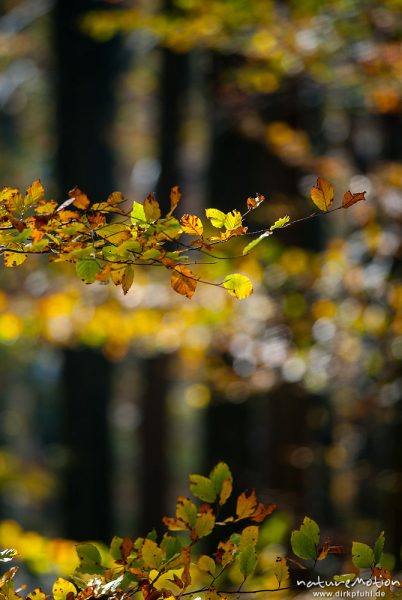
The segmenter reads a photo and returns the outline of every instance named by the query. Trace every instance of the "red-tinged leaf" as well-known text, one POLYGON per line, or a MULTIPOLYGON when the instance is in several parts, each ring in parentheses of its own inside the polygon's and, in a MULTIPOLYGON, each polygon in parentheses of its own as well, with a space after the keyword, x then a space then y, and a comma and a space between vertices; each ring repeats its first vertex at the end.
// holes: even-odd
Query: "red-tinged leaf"
POLYGON ((334 189, 332 185, 326 180, 318 176, 316 186, 311 189, 310 194, 311 198, 316 206, 322 211, 327 212, 331 207, 334 197, 334 189))
POLYGON ((7 217, 10 222, 12 226, 20 232, 21 232, 26 228, 26 224, 18 219, 14 217, 10 214, 8 214, 7 217))
POLYGON ((171 278, 171 285, 174 290, 179 294, 183 295, 190 299, 191 299, 196 289, 197 285, 197 276, 187 267, 183 265, 178 265, 174 267, 173 272, 171 278))
POLYGON ((262 195, 258 193, 257 192, 255 197, 249 197, 247 200, 247 208, 248 210, 252 210, 259 206, 265 199, 266 198, 262 195))
POLYGON ((366 191, 356 193, 352 193, 349 191, 345 192, 345 193, 343 197, 342 207, 344 208, 348 208, 358 202, 365 200, 365 197, 366 191))
POLYGON ((372 576, 373 578, 389 580, 393 577, 390 571, 384 568, 380 567, 374 567, 372 570, 372 576))
POLYGON ((177 586, 179 589, 183 589, 184 585, 181 579, 174 573, 173 575, 173 579, 170 579, 166 580, 177 586))
POLYGON ((248 518, 252 516, 257 506, 257 500, 256 495, 253 489, 248 496, 244 491, 238 498, 236 508, 236 514, 238 520, 248 518))
POLYGON ((190 550, 186 547, 184 547, 181 552, 181 556, 183 565, 183 571, 181 577, 183 584, 184 589, 188 587, 191 583, 190 565, 191 561, 191 555, 190 550))
POLYGON ((147 197, 144 202, 143 206, 147 222, 153 222, 158 220, 161 216, 161 212, 159 204, 155 198, 154 193, 150 193, 147 197))
POLYGON ((120 547, 121 556, 124 561, 126 561, 133 549, 133 542, 131 538, 127 536, 127 537, 123 538, 120 547))
POLYGON ((262 503, 258 503, 258 505, 253 514, 251 518, 253 522, 261 522, 269 515, 276 510, 277 506, 274 502, 270 504, 266 507, 262 503))
POLYGON ((170 197, 170 210, 167 216, 170 216, 173 212, 179 203, 181 199, 182 195, 179 186, 175 186, 171 188, 170 197))
POLYGON ((200 218, 194 215, 184 214, 180 221, 182 228, 183 232, 190 235, 202 236, 203 232, 203 225, 200 218))
POLYGON ((88 214, 88 221, 92 227, 94 229, 103 225, 106 223, 106 215, 100 212, 95 212, 92 214, 88 214))
POLYGON ((73 205, 77 208, 84 210, 86 210, 90 204, 90 202, 86 194, 82 192, 77 186, 70 190, 68 194, 71 199, 73 199, 73 205))
POLYGON ((183 521, 183 520, 175 518, 163 517, 163 522, 167 527, 170 531, 185 531, 189 529, 188 524, 183 521))

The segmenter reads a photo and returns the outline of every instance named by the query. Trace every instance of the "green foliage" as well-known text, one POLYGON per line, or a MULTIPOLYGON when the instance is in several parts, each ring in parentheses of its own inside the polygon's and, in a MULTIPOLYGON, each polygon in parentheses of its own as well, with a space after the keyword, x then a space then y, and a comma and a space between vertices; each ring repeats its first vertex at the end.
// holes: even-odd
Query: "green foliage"
MULTIPOLYGON (((307 567, 291 557, 279 556, 267 567, 266 560, 260 561, 259 550, 260 524, 277 508, 273 503, 266 506, 258 501, 254 491, 240 493, 231 504, 235 509, 233 514, 223 506, 232 495, 233 478, 228 466, 222 461, 213 468, 208 477, 197 474, 190 474, 189 485, 195 500, 181 495, 177 500, 175 516, 163 519, 168 530, 159 541, 154 530, 146 538, 114 537, 111 542, 108 556, 103 557, 94 543, 80 543, 75 547, 80 562, 69 580, 58 577, 52 588, 53 600, 67 600, 108 597, 118 600, 127 600, 135 596, 144 600, 179 599, 184 595, 205 594, 205 598, 216 600, 238 593, 239 589, 227 590, 228 584, 224 574, 236 571, 244 583, 255 575, 263 577, 270 573, 278 585, 263 591, 275 591, 289 588, 290 567, 298 569, 307 567), (198 555, 198 541, 210 535, 218 526, 220 534, 208 554, 198 555)), ((294 555, 309 562, 326 559, 329 554, 343 554, 343 547, 332 546, 328 538, 320 547, 320 529, 317 522, 306 516, 299 528, 292 532, 290 542, 294 555)), ((385 542, 384 532, 380 532, 373 548, 361 542, 352 542, 352 561, 358 569, 371 569, 371 575, 389 580, 391 573, 379 566, 385 542)), ((14 589, 13 581, 17 568, 13 567, 0 579, 0 594, 11 600, 23 598, 14 589)), ((47 600, 47 596, 38 588, 26 596, 27 600, 47 600)), ((0 561, 8 561, 16 555, 15 550, 4 550, 0 555, 0 561)), ((340 582, 353 579, 357 574, 333 575, 334 581, 340 582)))

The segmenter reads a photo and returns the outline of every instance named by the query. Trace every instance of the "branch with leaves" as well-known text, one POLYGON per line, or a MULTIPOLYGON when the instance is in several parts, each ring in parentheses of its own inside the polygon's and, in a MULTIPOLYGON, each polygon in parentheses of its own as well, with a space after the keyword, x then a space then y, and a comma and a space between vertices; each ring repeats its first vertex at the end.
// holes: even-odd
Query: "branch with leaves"
POLYGON ((130 206, 120 192, 114 192, 105 201, 91 203, 86 194, 76 187, 69 192, 69 198, 59 206, 54 200, 46 200, 44 188, 39 180, 34 182, 23 195, 17 188, 4 187, 0 192, 0 248, 6 268, 22 265, 30 254, 48 255, 50 261, 74 263, 79 279, 88 284, 98 281, 105 283, 110 281, 127 293, 133 284, 136 266, 159 266, 170 270, 170 286, 179 294, 191 299, 199 282, 224 288, 231 295, 240 299, 248 297, 254 291, 249 277, 239 273, 229 274, 220 282, 205 281, 189 267, 201 262, 198 256, 206 256, 210 259, 218 260, 226 257, 216 255, 215 247, 227 244, 233 237, 256 236, 243 250, 244 256, 275 231, 341 208, 347 208, 364 199, 365 192, 353 194, 348 190, 344 195, 342 205, 333 209, 334 188, 324 179, 318 177, 316 186, 311 189, 311 198, 319 210, 301 219, 291 221, 289 216, 282 217, 272 225, 260 231, 249 231, 244 219, 266 199, 261 194, 248 198, 246 213, 235 210, 225 213, 215 208, 206 208, 206 224, 197 215, 185 214, 180 218, 173 216, 181 199, 180 189, 175 185, 170 192, 170 209, 164 217, 153 192, 141 203, 134 201, 130 206))
MULTIPOLYGON (((223 600, 233 595, 266 593, 298 588, 290 574, 290 568, 309 570, 312 576, 317 562, 325 560, 330 554, 343 555, 344 547, 333 545, 329 539, 321 540, 320 528, 314 520, 305 517, 299 529, 292 531, 290 543, 294 556, 278 556, 268 570, 276 585, 262 589, 250 587, 249 582, 256 572, 262 576, 267 569, 259 561, 259 537, 261 524, 278 508, 274 503, 266 505, 258 501, 254 490, 244 492, 233 498, 233 477, 228 466, 220 461, 207 476, 192 474, 188 480, 193 499, 179 495, 174 516, 162 519, 168 530, 160 540, 154 530, 144 538, 114 537, 109 547, 109 555, 105 558, 94 543, 79 543, 76 547, 79 563, 70 579, 58 578, 53 585, 52 592, 54 600, 86 600, 90 598, 110 598, 116 600, 127 600, 136 597, 146 600, 179 600, 183 597, 200 595, 207 600, 223 600), (199 554, 198 543, 214 533, 215 537, 219 530, 218 541, 209 545, 215 548, 209 553, 199 554), (227 577, 232 573, 236 573, 236 577, 227 577)), ((391 578, 391 573, 381 566, 385 539, 383 531, 372 547, 360 542, 352 542, 352 561, 357 569, 370 569, 371 575, 384 582, 391 578)), ((21 600, 20 590, 15 591, 13 582, 18 567, 11 567, 0 580, 0 594, 11 600, 21 600)), ((339 586, 355 580, 357 573, 332 576, 332 584, 339 586)), ((39 587, 26 596, 26 600, 48 600, 49 596, 39 587)), ((15 558, 16 551, 8 549, 0 552, 0 561, 7 562, 15 558)))

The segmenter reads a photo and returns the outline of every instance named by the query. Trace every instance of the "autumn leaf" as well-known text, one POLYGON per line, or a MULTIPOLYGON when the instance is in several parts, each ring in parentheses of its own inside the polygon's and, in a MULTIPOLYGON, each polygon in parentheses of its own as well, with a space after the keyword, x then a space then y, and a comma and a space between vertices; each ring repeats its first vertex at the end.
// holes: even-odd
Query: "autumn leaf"
POLYGON ((289 578, 289 569, 286 558, 278 557, 276 560, 274 567, 274 574, 278 582, 279 589, 284 581, 285 583, 289 578))
POLYGON ((77 591, 75 586, 69 581, 59 577, 53 585, 52 592, 54 600, 69 600, 71 594, 74 599, 77 594, 77 591))
POLYGON ((24 205, 25 209, 29 208, 34 205, 44 197, 45 191, 43 186, 40 180, 36 180, 27 188, 26 193, 24 199, 24 205))
POLYGON ((265 198, 262 194, 257 193, 255 197, 249 197, 247 200, 247 208, 248 210, 252 210, 259 206, 265 199, 265 198))
POLYGON ((205 502, 211 503, 215 501, 217 494, 217 492, 213 483, 210 479, 204 476, 195 474, 190 474, 189 478, 190 482, 190 489, 193 495, 198 498, 205 502))
POLYGON ((229 294, 239 299, 245 299, 253 293, 253 287, 251 282, 249 278, 243 275, 237 273, 226 276, 222 284, 229 294))
POLYGON ((257 506, 257 500, 256 495, 253 489, 248 496, 244 491, 238 498, 236 506, 236 513, 238 520, 242 519, 249 518, 253 515, 254 511, 257 506))
POLYGON ((200 515, 197 518, 195 522, 192 534, 192 539, 196 540, 197 539, 207 536, 213 531, 215 524, 215 517, 213 512, 211 508, 207 505, 203 505, 200 515))
POLYGON ((228 230, 230 231, 232 230, 236 230, 242 227, 242 217, 240 212, 236 210, 233 210, 225 215, 224 223, 224 227, 228 230))
POLYGON ((147 197, 144 202, 144 210, 147 223, 148 222, 153 222, 158 220, 161 216, 161 212, 159 204, 155 198, 154 193, 150 193, 147 197))
POLYGON ((117 246, 128 240, 132 238, 132 235, 130 230, 125 224, 121 223, 111 223, 113 224, 99 227, 101 228, 96 229, 96 233, 99 237, 103 238, 113 245, 117 246))
POLYGON ((214 227, 219 229, 223 227, 225 222, 226 214, 218 209, 213 208, 209 208, 205 210, 207 218, 210 220, 211 223, 214 227))
POLYGON ((276 510, 277 506, 275 503, 271 503, 266 508, 263 503, 259 502, 251 518, 255 522, 261 522, 269 515, 276 510))
POLYGON ((183 232, 187 234, 192 235, 202 236, 203 232, 203 225, 200 218, 194 215, 184 214, 180 221, 182 228, 183 232))
POLYGON ((141 552, 142 558, 146 567, 159 570, 161 565, 163 561, 163 553, 159 546, 153 540, 149 539, 145 539, 141 552))
POLYGON ((365 198, 366 191, 362 192, 355 193, 351 193, 351 191, 346 191, 343 197, 342 207, 344 208, 348 208, 358 202, 359 202, 366 199, 365 198))
POLYGON ((5 267, 11 267, 18 266, 24 263, 27 258, 27 254, 12 252, 4 252, 4 263, 5 267))
POLYGON ((206 555, 202 555, 198 560, 198 561, 197 565, 200 570, 209 574, 213 576, 216 570, 216 566, 215 562, 210 556, 206 555))
POLYGON ((231 563, 234 559, 234 555, 237 549, 236 545, 233 541, 229 540, 227 541, 223 541, 219 542, 216 554, 215 556, 217 561, 224 567, 231 563))
POLYGON ((175 186, 171 188, 170 197, 170 210, 167 216, 169 216, 172 214, 179 203, 181 199, 182 195, 179 186, 175 186))
POLYGON ((76 186, 71 190, 69 191, 68 196, 73 200, 72 204, 77 208, 84 210, 86 210, 90 204, 90 202, 86 194, 83 192, 76 186))
POLYGON ((171 277, 171 286, 177 293, 185 296, 190 299, 191 299, 196 289, 197 285, 197 277, 191 270, 191 269, 183 265, 177 265, 173 270, 171 277))
POLYGON ((311 189, 310 194, 311 198, 316 206, 322 211, 327 212, 331 207, 334 197, 334 189, 332 185, 326 180, 318 176, 316 186, 311 189))
POLYGON ((92 283, 96 280, 96 275, 100 272, 102 268, 100 264, 96 260, 92 258, 81 258, 76 263, 76 270, 77 274, 82 281, 87 284, 92 283))
POLYGON ((290 222, 290 218, 287 214, 285 217, 280 218, 277 220, 275 222, 270 228, 270 230, 271 232, 275 230, 276 229, 285 227, 290 222))

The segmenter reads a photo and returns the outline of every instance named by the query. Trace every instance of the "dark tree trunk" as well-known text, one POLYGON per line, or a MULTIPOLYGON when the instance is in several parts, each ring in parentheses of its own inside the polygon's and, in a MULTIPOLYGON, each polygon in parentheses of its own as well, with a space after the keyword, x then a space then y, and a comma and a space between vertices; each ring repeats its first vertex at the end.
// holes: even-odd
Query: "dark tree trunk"
MULTIPOLYGON (((108 2, 85 0, 57 0, 53 15, 56 74, 57 122, 57 145, 56 164, 58 185, 63 195, 76 184, 94 200, 104 199, 114 189, 113 166, 113 151, 111 145, 111 130, 115 108, 115 84, 122 65, 121 40, 117 37, 106 43, 100 43, 86 36, 80 29, 80 18, 85 11, 100 8, 111 8, 108 2)), ((100 354, 89 349, 80 351, 66 351, 63 376, 64 386, 64 441, 67 451, 68 464, 64 476, 62 496, 64 535, 77 539, 95 538, 109 541, 111 533, 111 475, 110 460, 111 452, 108 429, 107 411, 110 395, 111 364, 100 354)))

